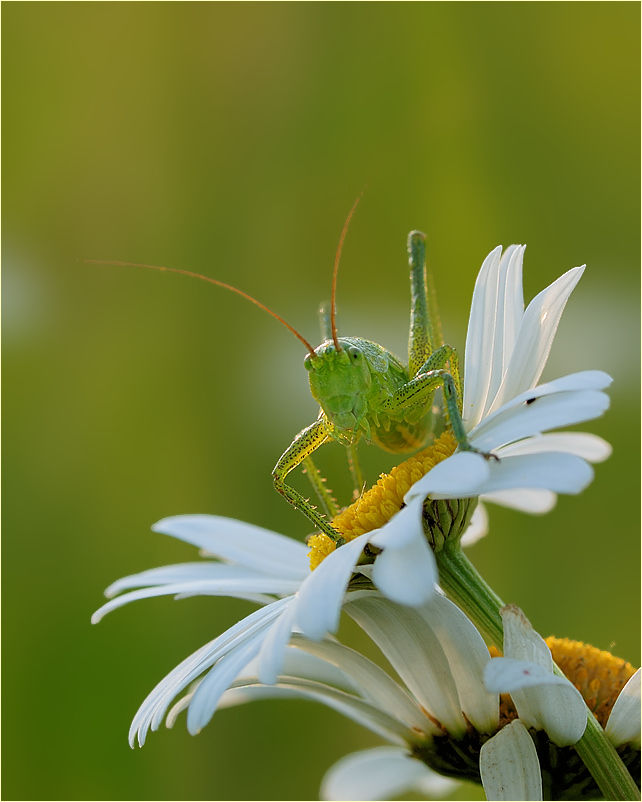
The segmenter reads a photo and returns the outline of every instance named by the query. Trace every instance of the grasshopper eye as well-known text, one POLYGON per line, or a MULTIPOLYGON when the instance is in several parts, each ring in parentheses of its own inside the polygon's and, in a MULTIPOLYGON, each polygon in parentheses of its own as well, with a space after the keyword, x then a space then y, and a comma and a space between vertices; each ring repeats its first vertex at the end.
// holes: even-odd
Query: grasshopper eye
POLYGON ((355 346, 351 346, 348 350, 348 353, 350 357, 351 362, 358 364, 361 360, 363 355, 361 350, 355 346))
POLYGON ((312 357, 308 355, 305 359, 304 361, 304 365, 305 369, 309 372, 313 370, 313 361, 312 357))

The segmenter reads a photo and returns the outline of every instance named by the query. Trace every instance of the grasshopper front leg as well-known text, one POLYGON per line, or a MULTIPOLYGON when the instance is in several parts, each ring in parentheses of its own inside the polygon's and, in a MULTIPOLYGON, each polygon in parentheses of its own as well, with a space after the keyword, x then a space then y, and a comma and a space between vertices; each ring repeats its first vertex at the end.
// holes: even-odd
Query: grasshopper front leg
POLYGON ((343 544, 343 539, 338 531, 333 528, 314 506, 293 488, 285 483, 286 476, 295 468, 302 463, 320 446, 330 439, 325 420, 320 418, 299 434, 278 461, 272 473, 275 488, 296 508, 303 512, 314 525, 339 545, 343 544))
POLYGON ((431 404, 433 395, 438 388, 442 387, 452 431, 461 450, 473 450, 468 442, 461 414, 461 386, 458 357, 452 346, 443 345, 431 355, 413 378, 382 404, 382 411, 397 420, 400 416, 409 417, 423 415, 427 407, 431 404), (450 366, 450 372, 442 368, 447 362, 450 366))

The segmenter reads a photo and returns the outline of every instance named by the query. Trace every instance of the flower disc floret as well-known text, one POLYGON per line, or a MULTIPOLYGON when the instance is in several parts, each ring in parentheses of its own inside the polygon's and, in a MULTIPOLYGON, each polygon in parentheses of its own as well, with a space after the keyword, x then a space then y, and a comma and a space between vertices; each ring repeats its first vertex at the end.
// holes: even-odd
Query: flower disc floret
MULTIPOLYGON (((342 535, 346 542, 382 527, 405 506, 404 497, 411 487, 438 464, 452 455, 456 448, 456 442, 451 432, 447 430, 432 445, 392 469, 389 474, 382 474, 376 484, 362 496, 333 519, 332 524, 342 535)), ((326 556, 336 548, 336 544, 326 535, 321 533, 312 536, 308 541, 311 570, 315 569, 326 556)))

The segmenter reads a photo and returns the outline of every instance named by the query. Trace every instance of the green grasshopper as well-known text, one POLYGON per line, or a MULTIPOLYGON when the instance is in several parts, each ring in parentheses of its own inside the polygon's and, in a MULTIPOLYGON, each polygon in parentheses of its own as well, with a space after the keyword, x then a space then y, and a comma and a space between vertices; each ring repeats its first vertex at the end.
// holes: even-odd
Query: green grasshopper
POLYGON ((411 311, 407 367, 389 351, 375 343, 358 337, 338 337, 336 322, 336 288, 339 258, 348 225, 360 198, 352 207, 344 225, 335 259, 329 321, 326 306, 320 309, 323 342, 316 349, 275 312, 237 288, 206 276, 179 269, 119 262, 87 261, 96 264, 129 265, 185 274, 205 280, 239 294, 268 312, 290 330, 308 349, 304 364, 309 376, 311 393, 320 406, 319 416, 312 424, 299 433, 278 461, 272 473, 275 488, 319 529, 340 545, 345 541, 311 502, 285 482, 289 473, 300 465, 304 467, 327 513, 333 517, 339 512, 336 503, 325 486, 311 459, 314 450, 333 439, 346 447, 357 496, 364 485, 356 454, 356 445, 361 437, 391 453, 403 453, 416 450, 424 444, 431 431, 431 410, 435 391, 441 386, 452 431, 461 449, 470 450, 461 417, 462 390, 457 352, 442 341, 433 288, 426 270, 425 235, 417 230, 409 233, 408 240, 411 292, 411 311))

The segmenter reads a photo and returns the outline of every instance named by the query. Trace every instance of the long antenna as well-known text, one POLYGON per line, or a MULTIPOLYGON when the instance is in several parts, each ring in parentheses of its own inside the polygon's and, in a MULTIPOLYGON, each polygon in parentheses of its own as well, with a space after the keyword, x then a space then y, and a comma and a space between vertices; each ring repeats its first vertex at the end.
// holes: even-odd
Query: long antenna
POLYGON ((83 260, 88 264, 120 266, 132 266, 177 273, 197 278, 232 291, 250 301, 264 310, 279 321, 297 337, 306 347, 311 358, 315 358, 315 348, 310 343, 280 316, 263 304, 248 294, 230 285, 206 276, 189 271, 180 269, 116 261, 88 260, 83 260))
POLYGON ((332 283, 331 300, 331 329, 332 337, 337 353, 342 350, 339 344, 338 339, 336 321, 336 290, 339 260, 343 244, 351 218, 365 190, 363 190, 354 203, 350 211, 344 224, 336 254, 334 268, 332 283))

